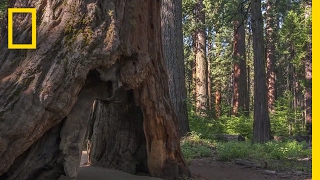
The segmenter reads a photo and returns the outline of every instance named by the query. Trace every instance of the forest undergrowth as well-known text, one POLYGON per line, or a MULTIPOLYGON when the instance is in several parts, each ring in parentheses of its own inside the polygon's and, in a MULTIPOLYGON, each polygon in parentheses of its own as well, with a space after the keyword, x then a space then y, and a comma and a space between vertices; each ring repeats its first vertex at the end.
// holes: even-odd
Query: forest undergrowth
MULTIPOLYGON (((286 126, 278 123, 281 122, 286 122, 277 120, 278 126, 274 125, 272 131, 277 135, 281 134, 283 137, 281 141, 271 140, 265 144, 251 143, 253 116, 246 117, 242 116, 238 117, 232 116, 226 116, 216 119, 205 117, 200 117, 190 111, 189 112, 189 121, 191 133, 181 139, 181 146, 183 154, 188 162, 198 158, 210 157, 218 161, 249 162, 253 166, 258 168, 271 170, 279 172, 292 172, 311 173, 312 152, 310 143, 305 141, 299 142, 294 139, 293 136, 285 135, 287 132, 286 126), (215 138, 215 134, 227 134, 240 135, 245 137, 245 141, 222 141, 215 138)), ((299 135, 305 133, 302 131, 295 131, 295 133, 299 135)), ((275 119, 278 116, 274 116, 275 119)))

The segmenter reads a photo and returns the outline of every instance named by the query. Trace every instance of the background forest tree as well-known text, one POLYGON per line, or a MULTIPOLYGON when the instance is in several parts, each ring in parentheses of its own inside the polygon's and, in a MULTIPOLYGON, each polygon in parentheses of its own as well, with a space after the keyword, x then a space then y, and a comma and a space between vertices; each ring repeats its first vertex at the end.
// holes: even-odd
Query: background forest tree
POLYGON ((252 5, 258 1, 239 0, 225 1, 204 0, 201 12, 204 14, 205 20, 200 23, 197 17, 199 1, 191 0, 183 0, 183 33, 186 76, 186 84, 188 95, 189 113, 191 130, 201 121, 206 121, 212 125, 212 130, 218 133, 233 133, 246 135, 251 138, 253 127, 253 112, 258 109, 254 107, 255 98, 266 96, 264 114, 257 115, 256 119, 266 118, 270 116, 270 124, 271 135, 281 135, 288 136, 300 134, 311 134, 311 118, 311 39, 311 1, 273 0, 261 1, 261 8, 252 5), (202 79, 206 79, 208 84, 206 108, 204 108, 206 116, 201 117, 197 116, 198 101, 197 96, 198 92, 197 85, 199 78, 197 72, 197 42, 195 38, 199 28, 204 29, 206 38, 206 53, 204 57, 206 58, 208 72, 203 74, 202 79), (254 64, 254 52, 258 50, 253 46, 255 25, 253 27, 255 21, 253 12, 260 9, 262 13, 261 25, 262 49, 258 52, 260 64, 254 64), (259 95, 254 93, 262 91, 254 88, 258 82, 262 86, 266 85, 265 92, 259 95), (266 74, 261 77, 258 73, 266 74), (254 80, 255 75, 258 79, 254 80))

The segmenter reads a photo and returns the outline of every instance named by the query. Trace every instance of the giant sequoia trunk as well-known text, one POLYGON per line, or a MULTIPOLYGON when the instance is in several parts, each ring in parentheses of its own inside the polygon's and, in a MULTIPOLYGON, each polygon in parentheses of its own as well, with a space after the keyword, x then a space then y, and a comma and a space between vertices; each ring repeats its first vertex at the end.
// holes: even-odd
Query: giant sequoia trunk
POLYGON ((189 126, 188 120, 187 107, 186 103, 187 95, 185 83, 184 54, 183 47, 182 18, 182 0, 162 0, 161 18, 162 34, 163 51, 169 78, 169 90, 170 98, 174 107, 176 114, 178 118, 179 131, 181 136, 183 136, 190 131, 189 126))
POLYGON ((205 30, 203 26, 205 22, 205 16, 204 5, 203 0, 197 0, 195 11, 196 23, 198 23, 198 26, 195 33, 195 77, 195 83, 196 103, 197 113, 200 115, 204 115, 204 113, 207 108, 208 103, 207 100, 208 91, 207 93, 208 87, 207 78, 208 72, 207 72, 206 47, 206 34, 205 30))
MULTIPOLYGON (((146 159, 149 171, 152 176, 175 178, 184 175, 189 175, 189 171, 181 153, 177 128, 177 119, 172 107, 169 96, 167 76, 162 56, 160 20, 160 14, 161 2, 136 0, 129 1, 113 0, 81 0, 77 1, 45 0, 10 0, 8 7, 35 7, 37 11, 37 50, 7 50, 7 31, 6 27, 7 19, 3 21, 0 27, 0 172, 0 178, 11 179, 57 179, 62 173, 71 179, 76 177, 85 134, 93 102, 97 99, 112 102, 110 109, 116 112, 116 103, 123 102, 122 92, 132 91, 132 101, 134 107, 139 106, 143 116, 143 127, 146 146, 146 159)), ((15 43, 23 43, 31 40, 31 14, 15 14, 13 26, 15 43)), ((139 128, 132 128, 127 132, 135 131, 139 132, 139 128)), ((128 118, 129 124, 133 124, 134 118, 128 118)), ((123 121, 127 117, 117 117, 123 121)), ((129 150, 141 148, 133 148, 128 145, 129 150)), ((123 158, 127 156, 118 156, 123 158)))
POLYGON ((266 83, 265 60, 264 52, 263 35, 263 22, 261 8, 261 0, 251 0, 251 23, 253 35, 253 42, 254 64, 254 114, 253 135, 253 139, 252 137, 253 142, 265 142, 271 139, 270 122, 267 103, 267 90, 266 83))
POLYGON ((237 14, 238 13, 234 22, 234 45, 233 54, 234 58, 233 77, 234 81, 233 82, 233 105, 232 114, 237 116, 243 111, 244 115, 249 116, 249 97, 247 87, 246 67, 245 40, 245 29, 244 25, 245 23, 245 19, 243 15, 242 14, 243 9, 244 9, 242 0, 238 1, 239 6, 237 10, 237 14))
POLYGON ((267 68, 267 78, 268 98, 268 106, 269 112, 273 112, 274 111, 276 90, 276 82, 275 63, 276 65, 275 58, 275 37, 276 39, 275 22, 276 18, 275 17, 275 13, 274 9, 277 7, 275 2, 269 0, 267 1, 266 22, 266 48, 267 68))

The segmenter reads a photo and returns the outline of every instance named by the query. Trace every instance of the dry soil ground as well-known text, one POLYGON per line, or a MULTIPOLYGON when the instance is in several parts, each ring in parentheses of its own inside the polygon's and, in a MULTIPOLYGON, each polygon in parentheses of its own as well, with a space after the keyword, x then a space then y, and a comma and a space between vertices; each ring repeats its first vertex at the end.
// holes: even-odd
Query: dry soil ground
MULTIPOLYGON (((204 158, 198 159, 192 161, 189 166, 192 173, 192 177, 191 180, 267 180, 265 179, 274 180, 309 180, 312 178, 305 175, 299 174, 268 174, 265 170, 249 168, 237 165, 231 162, 220 162, 216 161, 211 158, 204 158)), ((79 172, 77 180, 159 180, 161 179, 144 176, 135 176, 130 174, 115 170, 106 169, 106 168, 86 166, 85 164, 87 160, 87 155, 86 151, 83 151, 81 163, 79 172)), ((64 178, 59 178, 61 180, 64 178)))

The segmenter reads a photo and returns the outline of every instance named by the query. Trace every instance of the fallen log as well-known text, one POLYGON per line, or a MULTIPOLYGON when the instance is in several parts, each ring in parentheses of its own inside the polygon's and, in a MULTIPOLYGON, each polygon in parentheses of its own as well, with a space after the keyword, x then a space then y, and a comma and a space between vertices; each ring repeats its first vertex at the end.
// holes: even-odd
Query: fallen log
POLYGON ((243 135, 238 135, 222 134, 216 134, 212 135, 213 137, 213 139, 220 141, 228 142, 231 141, 245 141, 245 137, 241 136, 243 135))

